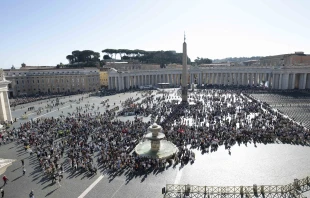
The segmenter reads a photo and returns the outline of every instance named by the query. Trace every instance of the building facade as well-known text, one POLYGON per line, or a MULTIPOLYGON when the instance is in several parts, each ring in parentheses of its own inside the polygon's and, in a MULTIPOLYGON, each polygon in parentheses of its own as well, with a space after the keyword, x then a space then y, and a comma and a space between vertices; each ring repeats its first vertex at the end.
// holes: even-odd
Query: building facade
POLYGON ((305 52, 296 52, 293 54, 285 54, 281 55, 271 56, 262 57, 260 60, 260 65, 265 66, 275 66, 273 65, 287 66, 300 65, 298 66, 304 65, 302 66, 310 65, 310 56, 305 54, 303 53, 305 52))
POLYGON ((108 86, 108 71, 106 70, 100 70, 99 74, 100 72, 100 88, 107 88, 108 86))
POLYGON ((27 95, 44 94, 83 92, 98 91, 100 87, 99 68, 78 68, 58 69, 54 68, 40 69, 36 69, 35 67, 32 69, 23 69, 25 68, 9 70, 4 70, 4 74, 7 80, 12 81, 8 86, 9 97, 14 97, 27 95))
MULTIPOLYGON (((190 67, 188 71, 189 75, 189 83, 221 85, 230 85, 255 86, 263 83, 267 83, 269 88, 274 89, 310 89, 310 65, 306 66, 253 66, 249 67, 245 66, 221 66, 205 68, 206 67, 190 67)), ((109 89, 114 89, 121 90, 133 87, 150 85, 155 86, 159 83, 168 83, 174 86, 180 86, 182 71, 181 69, 171 69, 149 70, 121 71, 117 71, 116 69, 109 69, 109 89)))

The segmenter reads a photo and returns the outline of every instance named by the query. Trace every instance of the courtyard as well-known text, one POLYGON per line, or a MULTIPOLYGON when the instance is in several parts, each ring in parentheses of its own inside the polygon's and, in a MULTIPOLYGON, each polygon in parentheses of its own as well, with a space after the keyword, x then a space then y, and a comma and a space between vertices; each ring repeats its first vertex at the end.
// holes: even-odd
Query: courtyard
MULTIPOLYGON (((45 179, 42 172, 35 154, 30 156, 29 152, 24 149, 22 144, 10 143, 1 146, 0 151, 1 158, 17 160, 6 170, 5 174, 9 179, 8 184, 3 187, 6 197, 27 197, 32 189, 36 197, 109 197, 113 198, 120 197, 163 197, 161 190, 167 184, 186 184, 214 186, 267 185, 280 185, 292 183, 295 178, 301 179, 309 175, 310 149, 307 145, 283 144, 279 141, 269 144, 252 142, 247 144, 235 144, 230 147, 231 155, 223 145, 214 152, 207 152, 203 154, 199 149, 192 149, 195 154, 195 163, 185 165, 167 166, 162 171, 155 171, 145 174, 136 174, 130 178, 127 171, 118 171, 112 174, 106 169, 98 169, 98 173, 93 175, 82 172, 73 173, 69 167, 65 168, 63 178, 59 184, 52 184, 51 180, 45 179), (21 164, 21 159, 25 160, 26 173, 23 177, 21 164)), ((92 117, 99 113, 101 114, 118 106, 117 113, 123 110, 121 103, 131 98, 137 100, 133 103, 139 103, 153 95, 154 111, 159 111, 163 101, 159 102, 155 99, 165 97, 164 101, 175 102, 180 100, 179 90, 175 89, 169 89, 165 91, 156 91, 148 92, 144 91, 121 93, 105 97, 82 95, 60 97, 59 102, 64 104, 50 108, 56 99, 45 100, 17 106, 12 111, 13 118, 19 118, 13 127, 17 128, 22 124, 34 120, 48 118, 59 119, 78 115, 77 108, 81 108, 80 113, 87 113, 92 117), (36 113, 39 108, 43 109, 41 114, 36 113), (35 107, 33 111, 28 111, 28 107, 35 107), (109 106, 100 103, 106 101, 109 106)), ((188 112, 184 112, 184 117, 178 118, 179 122, 172 122, 176 127, 179 123, 193 127, 207 126, 211 124, 205 118, 198 121, 197 116, 190 116, 188 112)), ((158 117, 152 117, 152 112, 148 116, 138 115, 144 122, 164 122, 171 112, 167 110, 167 114, 158 117)), ((198 103, 206 93, 191 92, 189 96, 191 106, 198 103)), ((114 119, 124 122, 135 120, 135 115, 129 116, 118 116, 114 119)), ((237 101, 233 93, 229 93, 223 98, 229 98, 231 102, 228 107, 237 101)), ((212 99, 202 103, 203 108, 210 108, 213 104, 212 99)), ((234 115, 229 115, 224 120, 231 120, 234 115)), ((245 119, 251 120, 255 114, 251 115, 245 119)))

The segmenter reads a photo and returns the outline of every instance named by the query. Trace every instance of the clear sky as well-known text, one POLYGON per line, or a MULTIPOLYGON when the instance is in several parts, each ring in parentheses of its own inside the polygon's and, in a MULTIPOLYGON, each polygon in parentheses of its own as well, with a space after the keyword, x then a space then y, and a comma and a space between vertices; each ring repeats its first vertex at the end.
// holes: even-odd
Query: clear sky
POLYGON ((23 61, 28 65, 55 65, 61 62, 68 63, 65 57, 75 50, 91 50, 99 52, 107 48, 121 49, 172 50, 182 52, 183 32, 186 31, 188 50, 188 55, 193 61, 197 56, 214 59, 229 57, 252 56, 263 56, 302 51, 310 54, 310 0, 303 0, 204 0, 121 0, 26 0, 0 0, 0 68, 9 68, 13 65, 18 69, 23 61))

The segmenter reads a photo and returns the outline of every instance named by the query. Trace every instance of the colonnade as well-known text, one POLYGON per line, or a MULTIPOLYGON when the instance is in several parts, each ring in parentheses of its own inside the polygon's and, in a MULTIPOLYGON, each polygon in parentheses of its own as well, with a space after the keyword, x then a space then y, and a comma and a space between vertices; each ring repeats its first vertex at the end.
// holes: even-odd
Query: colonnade
POLYGON ((109 77, 109 89, 116 89, 120 90, 138 86, 157 86, 159 82, 160 83, 168 83, 172 85, 180 85, 181 83, 181 73, 176 73, 178 74, 135 74, 125 75, 113 76, 109 77))
MULTIPOLYGON (((285 70, 267 68, 253 68, 249 67, 237 68, 229 67, 231 68, 222 68, 212 69, 198 68, 189 70, 188 81, 189 84, 202 84, 225 85, 248 86, 255 86, 263 84, 267 84, 268 87, 274 89, 306 89, 310 88, 310 67, 307 71, 295 70, 297 69, 291 71, 285 70)), ((174 86, 179 86, 181 82, 182 73, 181 69, 162 69, 158 70, 139 70, 123 72, 109 72, 109 89, 116 89, 120 90, 138 86, 156 86, 160 83, 167 83, 174 86)))

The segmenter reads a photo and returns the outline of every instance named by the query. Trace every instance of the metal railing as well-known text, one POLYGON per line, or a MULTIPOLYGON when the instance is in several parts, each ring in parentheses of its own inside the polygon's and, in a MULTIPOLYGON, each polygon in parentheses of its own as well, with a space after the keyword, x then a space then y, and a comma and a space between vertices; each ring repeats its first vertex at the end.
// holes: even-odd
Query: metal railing
POLYGON ((258 185, 254 184, 253 186, 197 186, 193 185, 171 184, 166 184, 164 198, 181 198, 185 197, 196 198, 221 198, 225 197, 230 198, 250 198, 265 197, 263 198, 272 197, 281 197, 288 198, 292 197, 299 198, 306 198, 302 193, 310 190, 310 176, 299 180, 295 178, 294 182, 286 185, 258 185))

